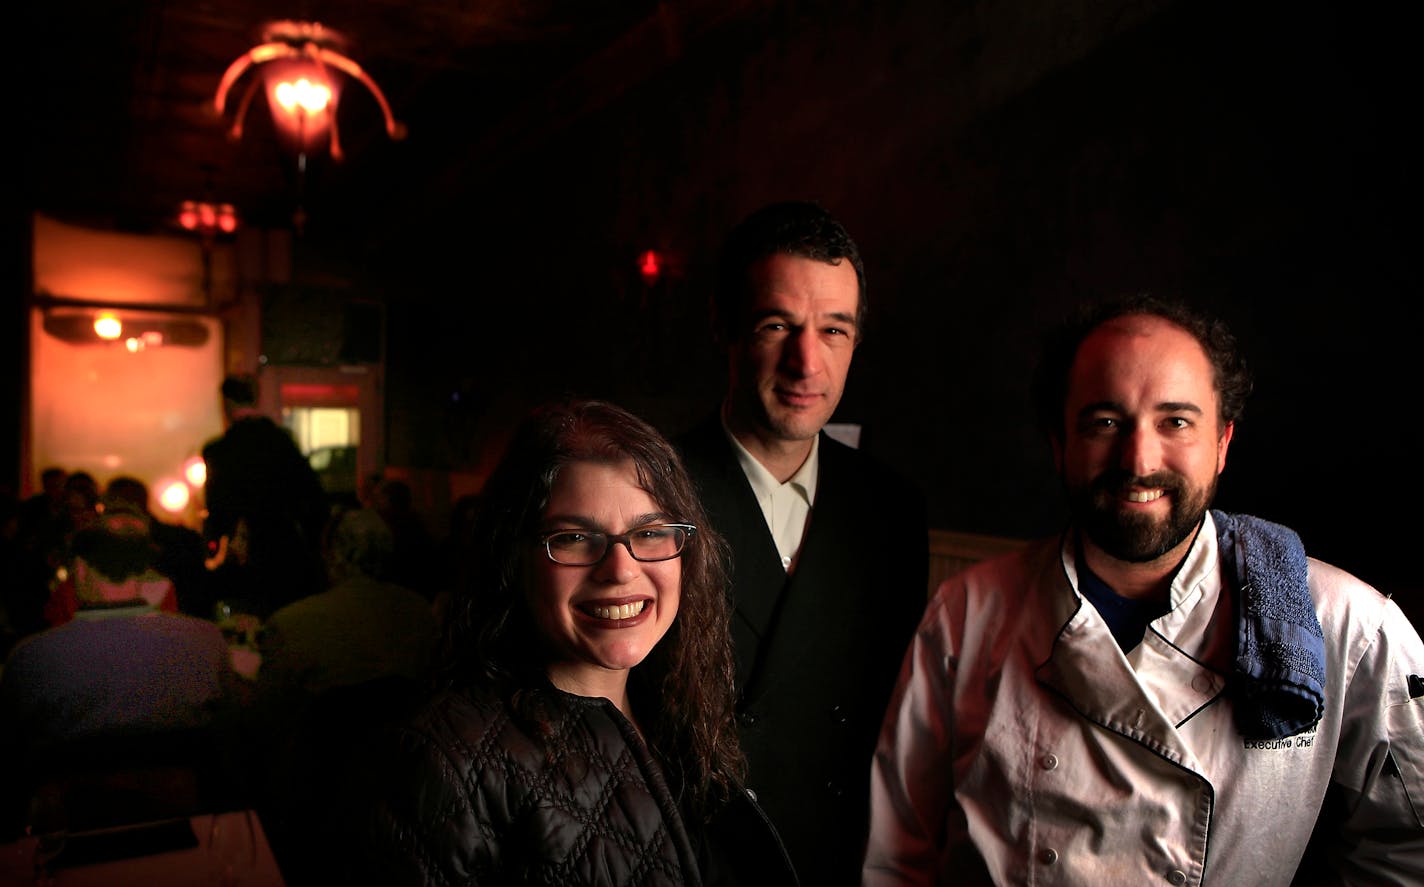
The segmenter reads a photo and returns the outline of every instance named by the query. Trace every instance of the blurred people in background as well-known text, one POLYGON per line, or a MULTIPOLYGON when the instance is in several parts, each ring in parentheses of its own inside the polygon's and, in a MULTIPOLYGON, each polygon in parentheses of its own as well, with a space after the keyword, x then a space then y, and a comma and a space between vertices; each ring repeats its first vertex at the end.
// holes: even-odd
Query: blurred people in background
POLYGON ((356 684, 392 674, 423 681, 427 676, 438 627, 429 601, 409 588, 384 580, 395 548, 395 537, 384 519, 370 508, 344 512, 333 519, 325 544, 325 560, 330 588, 282 607, 267 619, 260 634, 261 667, 258 674, 258 700, 284 700, 287 708, 334 687, 356 684))
POLYGON ((0 681, 0 731, 6 731, 8 750, 31 751, 52 744, 108 733, 132 733, 194 727, 209 723, 220 707, 239 698, 226 644, 213 622, 160 611, 152 597, 156 551, 141 515, 117 508, 74 536, 72 571, 79 610, 71 621, 20 640, 8 654, 0 681))
POLYGON ((80 470, 70 473, 65 480, 63 490, 63 504, 62 533, 66 542, 81 530, 91 527, 96 523, 99 511, 98 507, 101 496, 101 487, 90 472, 80 470))
POLYGON ((371 509, 348 510, 334 519, 326 535, 325 552, 331 588, 278 609, 262 628, 259 644, 262 656, 252 713, 257 763, 263 787, 259 808, 289 884, 329 884, 324 847, 341 838, 329 829, 328 807, 351 779, 351 751, 397 701, 418 697, 426 687, 438 629, 430 601, 414 591, 382 580, 394 548, 394 537, 383 519, 371 509))
POLYGON ((47 627, 43 614, 59 559, 51 554, 62 551, 66 519, 65 484, 69 474, 63 467, 51 466, 41 472, 41 490, 19 503, 6 580, 3 587, 3 602, 11 638, 23 637, 47 627))
POLYGON ((17 527, 16 560, 12 587, 6 589, 6 607, 13 630, 21 637, 37 632, 66 620, 75 608, 72 586, 67 588, 72 541, 80 531, 94 525, 99 515, 99 486, 92 475, 84 471, 67 472, 59 467, 45 470, 42 479, 47 491, 27 501, 24 515, 17 527), (59 604, 52 603, 58 591, 59 604))
POLYGON ((158 572, 172 580, 176 594, 178 611, 203 618, 213 618, 213 600, 206 587, 207 575, 204 565, 205 548, 201 533, 188 527, 163 521, 151 510, 149 490, 145 482, 130 476, 119 476, 109 480, 105 487, 103 502, 106 511, 116 508, 129 508, 144 518, 158 553, 154 566, 158 572))
MULTIPOLYGON (((160 611, 174 613, 179 611, 175 582, 160 571, 161 551, 150 530, 152 524, 143 510, 124 499, 102 502, 98 526, 109 529, 120 528, 133 538, 131 548, 137 555, 139 544, 143 546, 141 565, 137 560, 120 563, 125 571, 123 579, 131 598, 144 601, 160 611), (129 527, 137 528, 131 533, 129 527)), ((81 554, 70 545, 69 559, 57 573, 44 609, 45 623, 51 627, 62 625, 74 618, 80 606, 81 554)), ((74 538, 89 541, 93 535, 86 529, 74 538)))
POLYGON ((412 489, 404 480, 387 478, 380 482, 373 495, 372 506, 390 528, 394 545, 385 568, 384 578, 415 591, 429 601, 434 599, 438 577, 435 540, 420 514, 414 509, 412 489))
POLYGON ((221 384, 227 427, 224 435, 205 444, 201 453, 206 465, 205 503, 207 511, 204 533, 208 543, 215 599, 235 602, 246 611, 262 619, 283 605, 325 588, 320 550, 320 535, 329 515, 328 499, 318 477, 288 431, 257 410, 257 382, 250 377, 230 376, 221 384))
POLYGON ((242 705, 242 688, 231 667, 228 648, 218 628, 210 621, 160 611, 149 598, 159 584, 171 592, 171 582, 152 571, 156 552, 141 514, 116 507, 74 536, 70 567, 78 608, 70 622, 21 638, 8 653, 0 682, 0 828, 10 834, 20 826, 28 800, 41 795, 61 799, 66 820, 75 829, 194 814, 226 797, 228 752, 225 741, 242 705))
POLYGON ((33 536, 37 538, 57 536, 62 533, 65 511, 65 487, 69 474, 65 468, 50 465, 41 472, 41 489, 24 500, 20 507, 18 533, 23 536, 33 536))

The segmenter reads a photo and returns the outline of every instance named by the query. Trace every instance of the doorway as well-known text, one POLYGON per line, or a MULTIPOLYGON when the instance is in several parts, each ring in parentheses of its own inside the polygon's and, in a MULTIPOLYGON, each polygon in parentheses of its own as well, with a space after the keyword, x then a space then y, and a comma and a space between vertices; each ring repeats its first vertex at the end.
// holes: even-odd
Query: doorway
POLYGON ((297 367, 269 367, 266 371, 276 384, 262 386, 263 391, 274 390, 276 403, 264 404, 265 411, 274 416, 288 429, 334 501, 359 503, 363 479, 379 473, 384 461, 384 447, 378 373, 375 367, 345 367, 337 369, 297 367))

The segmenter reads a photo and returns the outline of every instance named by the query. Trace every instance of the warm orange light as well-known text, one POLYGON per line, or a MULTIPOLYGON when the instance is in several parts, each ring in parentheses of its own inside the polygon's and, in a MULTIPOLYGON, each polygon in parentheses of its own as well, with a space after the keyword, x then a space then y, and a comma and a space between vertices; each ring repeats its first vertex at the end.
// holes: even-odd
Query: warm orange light
POLYGON ((197 205, 194 201, 184 201, 181 207, 178 219, 180 225, 185 229, 190 230, 194 230, 198 227, 199 221, 199 213, 197 205))
POLYGON ((116 315, 111 312, 103 312, 96 317, 94 323, 95 333, 101 338, 107 340, 116 340, 122 335, 122 324, 116 315))
POLYGON ((235 208, 231 203, 217 204, 205 201, 188 200, 182 203, 176 220, 181 228, 207 235, 219 232, 226 234, 234 233, 238 226, 238 220, 235 208))
POLYGON ((329 74, 325 66, 315 59, 285 59, 274 61, 263 70, 262 78, 266 85, 269 108, 279 135, 288 145, 303 153, 317 148, 332 138, 340 86, 329 74))
POLYGON ((187 506, 191 497, 189 487, 181 481, 167 480, 159 484, 158 504, 167 512, 174 514, 182 512, 187 506))
POLYGON ((242 137, 243 119, 261 80, 266 84, 269 109, 283 139, 295 145, 302 155, 326 141, 333 160, 342 160, 342 151, 335 117, 344 78, 352 78, 367 88, 382 110, 388 136, 399 141, 406 136, 406 127, 395 119, 385 97, 373 79, 356 62, 344 55, 345 39, 339 33, 315 22, 285 20, 272 22, 264 29, 261 42, 232 62, 222 76, 213 102, 218 113, 225 115, 229 92, 253 67, 262 67, 261 77, 252 79, 241 92, 230 135, 234 140, 242 137))
POLYGON ((204 487, 206 479, 206 464, 200 456, 193 456, 185 461, 183 472, 188 484, 195 488, 204 487))
POLYGON ((130 337, 125 340, 124 344, 127 351, 131 353, 136 353, 144 349, 145 345, 144 340, 136 337, 130 337))
POLYGON ((218 228, 225 233, 233 233, 237 227, 237 219, 234 207, 230 204, 226 204, 219 205, 218 222, 218 228))
POLYGON ((280 82, 275 88, 274 93, 280 105, 288 112, 302 111, 311 114, 321 113, 329 106, 332 95, 330 87, 320 82, 313 82, 304 77, 294 82, 280 82))

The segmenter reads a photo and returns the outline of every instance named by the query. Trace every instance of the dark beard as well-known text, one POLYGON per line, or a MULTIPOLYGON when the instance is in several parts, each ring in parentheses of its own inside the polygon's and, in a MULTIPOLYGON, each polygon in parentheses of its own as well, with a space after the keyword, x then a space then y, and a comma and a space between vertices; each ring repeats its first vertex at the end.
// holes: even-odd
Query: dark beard
POLYGON ((1150 562, 1172 550, 1196 530, 1212 500, 1216 489, 1216 478, 1206 489, 1192 490, 1176 473, 1160 472, 1140 479, 1123 472, 1111 471, 1101 475, 1084 487, 1068 490, 1069 505, 1073 516, 1082 531, 1096 546, 1115 559, 1130 563, 1150 562), (1160 488, 1170 497, 1171 509, 1165 522, 1159 522, 1143 514, 1129 513, 1120 508, 1122 490, 1131 485, 1160 488))

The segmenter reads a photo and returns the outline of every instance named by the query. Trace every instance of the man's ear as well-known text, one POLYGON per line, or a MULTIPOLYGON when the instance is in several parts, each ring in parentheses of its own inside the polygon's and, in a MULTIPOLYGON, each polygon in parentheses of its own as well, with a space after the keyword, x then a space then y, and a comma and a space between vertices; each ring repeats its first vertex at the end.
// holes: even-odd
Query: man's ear
POLYGON ((1218 476, 1224 471, 1228 449, 1234 434, 1234 422, 1228 422, 1223 429, 1218 441, 1217 466, 1218 476))

